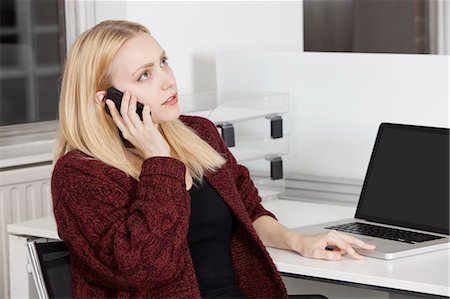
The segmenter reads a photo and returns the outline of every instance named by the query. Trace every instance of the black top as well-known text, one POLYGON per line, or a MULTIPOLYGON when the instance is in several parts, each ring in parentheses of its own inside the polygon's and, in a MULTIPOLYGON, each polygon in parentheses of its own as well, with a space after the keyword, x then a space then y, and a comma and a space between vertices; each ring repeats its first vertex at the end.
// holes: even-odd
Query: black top
POLYGON ((229 252, 229 237, 233 227, 233 217, 229 208, 220 195, 204 180, 201 186, 193 186, 189 191, 191 198, 191 211, 188 241, 195 270, 201 294, 203 298, 243 298, 235 282, 234 271, 229 252))

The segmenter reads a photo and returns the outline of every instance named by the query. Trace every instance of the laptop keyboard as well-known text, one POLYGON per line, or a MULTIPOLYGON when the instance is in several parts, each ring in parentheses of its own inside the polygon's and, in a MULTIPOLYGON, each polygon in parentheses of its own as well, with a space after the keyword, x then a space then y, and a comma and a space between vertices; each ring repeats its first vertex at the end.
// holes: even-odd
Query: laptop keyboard
POLYGON ((355 223, 351 223, 327 227, 325 228, 344 232, 374 237, 391 240, 412 244, 427 241, 444 238, 443 237, 411 231, 392 228, 386 227, 363 223, 353 222, 355 223))

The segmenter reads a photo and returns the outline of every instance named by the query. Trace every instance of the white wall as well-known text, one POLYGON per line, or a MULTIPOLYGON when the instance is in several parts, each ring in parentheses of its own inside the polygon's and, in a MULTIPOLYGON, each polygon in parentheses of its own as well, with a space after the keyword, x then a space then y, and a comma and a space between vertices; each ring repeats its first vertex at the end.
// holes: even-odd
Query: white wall
POLYGON ((448 56, 412 55, 330 53, 303 53, 303 23, 302 1, 288 2, 188 2, 120 1, 96 0, 96 21, 114 18, 136 21, 145 24, 167 52, 176 75, 180 93, 187 93, 211 90, 250 90, 291 91, 291 108, 286 120, 285 131, 291 134, 291 148, 285 168, 287 172, 361 179, 364 175, 378 124, 382 121, 393 121, 448 126, 448 56), (238 51, 228 56, 220 56, 223 51, 238 51), (216 54, 221 57, 218 67, 215 61, 216 54))
POLYGON ((128 1, 120 0, 94 0, 95 11, 95 15, 96 23, 104 20, 115 19, 127 19, 127 11, 128 1))
POLYGON ((264 1, 236 2, 215 2, 203 1, 199 2, 117 1, 108 1, 96 0, 96 22, 107 19, 126 19, 144 24, 167 52, 170 63, 175 73, 180 93, 187 93, 212 90, 216 90, 216 83, 215 56, 218 51, 227 50, 303 51, 302 2, 268 2, 264 1))
POLYGON ((290 111, 286 116, 285 132, 291 135, 289 155, 285 159, 285 171, 313 175, 349 178, 362 180, 366 171, 378 127, 381 122, 394 122, 445 127, 449 127, 449 56, 437 55, 367 54, 341 53, 307 53, 223 52, 217 58, 218 88, 223 91, 255 90, 268 91, 284 91, 290 93, 290 111))

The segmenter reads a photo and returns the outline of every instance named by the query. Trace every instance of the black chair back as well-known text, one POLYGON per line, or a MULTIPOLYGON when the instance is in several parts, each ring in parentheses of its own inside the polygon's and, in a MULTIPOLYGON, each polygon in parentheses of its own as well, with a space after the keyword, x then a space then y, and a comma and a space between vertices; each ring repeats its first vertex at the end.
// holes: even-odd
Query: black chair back
POLYGON ((35 271, 32 276, 38 276, 42 275, 42 277, 34 277, 36 284, 38 284, 37 281, 44 281, 45 286, 49 298, 72 298, 72 293, 70 256, 67 248, 64 242, 60 241, 52 241, 48 242, 42 241, 47 239, 39 239, 30 242, 32 247, 34 246, 35 253, 37 262, 40 267, 40 271, 35 271))

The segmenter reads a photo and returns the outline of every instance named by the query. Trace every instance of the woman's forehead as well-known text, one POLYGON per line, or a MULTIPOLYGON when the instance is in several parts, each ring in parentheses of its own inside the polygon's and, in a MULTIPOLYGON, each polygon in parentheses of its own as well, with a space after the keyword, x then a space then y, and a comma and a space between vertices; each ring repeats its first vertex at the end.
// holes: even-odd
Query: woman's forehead
POLYGON ((145 64, 153 63, 158 64, 161 55, 164 51, 160 46, 156 40, 150 35, 146 33, 141 33, 131 38, 124 43, 119 50, 116 55, 114 59, 113 64, 119 67, 123 70, 130 75, 138 68, 145 64))

